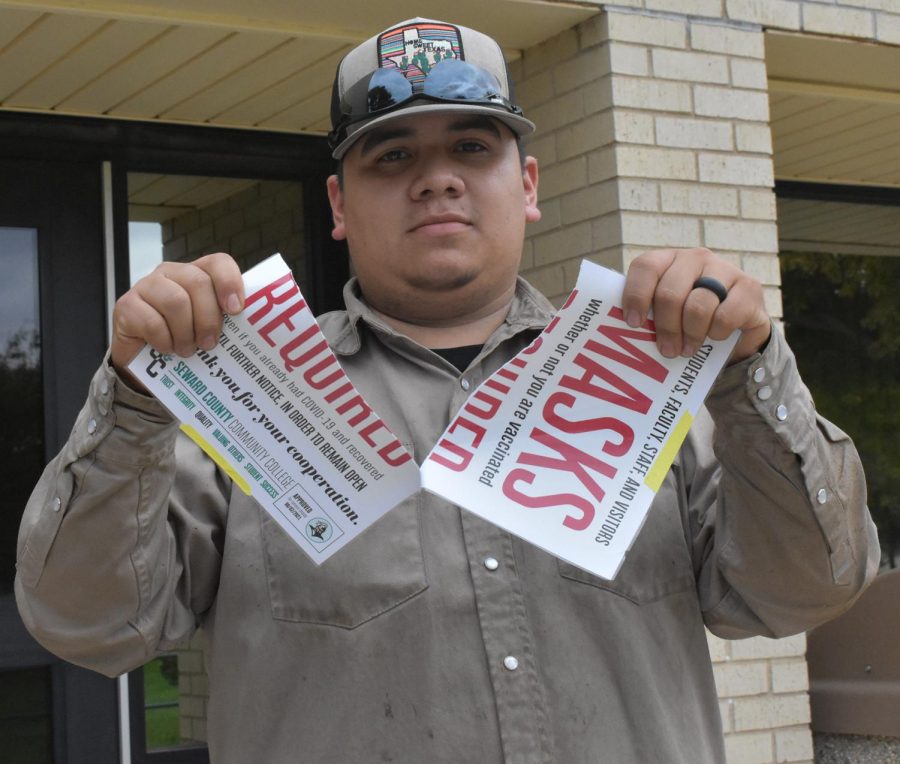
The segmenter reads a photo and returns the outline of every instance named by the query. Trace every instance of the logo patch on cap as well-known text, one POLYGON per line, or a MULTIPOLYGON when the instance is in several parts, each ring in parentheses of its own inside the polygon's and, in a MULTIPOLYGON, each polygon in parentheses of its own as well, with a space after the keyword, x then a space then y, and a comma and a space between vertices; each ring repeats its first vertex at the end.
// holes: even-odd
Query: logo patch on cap
POLYGON ((417 23, 397 27, 381 34, 378 39, 379 68, 397 68, 414 85, 421 83, 434 65, 447 58, 464 59, 462 44, 459 29, 453 25, 440 23, 417 23))

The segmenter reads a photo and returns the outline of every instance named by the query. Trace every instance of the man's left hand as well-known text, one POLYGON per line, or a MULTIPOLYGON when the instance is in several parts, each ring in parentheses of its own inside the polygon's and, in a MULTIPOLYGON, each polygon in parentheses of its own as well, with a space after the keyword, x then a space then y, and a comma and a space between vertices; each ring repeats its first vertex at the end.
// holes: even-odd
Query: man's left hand
POLYGON ((693 356, 706 337, 717 340, 726 339, 737 328, 742 334, 729 360, 731 364, 762 350, 769 338, 771 330, 770 318, 765 308, 761 284, 738 268, 704 248, 684 250, 655 250, 642 254, 633 261, 628 270, 623 298, 623 309, 629 326, 640 327, 652 307, 659 349, 665 357, 693 356), (700 276, 718 280, 728 292, 723 302, 713 291, 706 288, 695 288, 694 284, 700 276))

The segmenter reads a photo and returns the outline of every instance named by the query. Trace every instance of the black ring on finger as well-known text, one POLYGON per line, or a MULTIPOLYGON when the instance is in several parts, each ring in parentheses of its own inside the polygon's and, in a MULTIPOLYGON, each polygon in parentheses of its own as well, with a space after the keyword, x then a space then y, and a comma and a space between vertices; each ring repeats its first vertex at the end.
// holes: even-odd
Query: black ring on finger
POLYGON ((692 284, 692 289, 702 288, 710 291, 716 295, 721 303, 727 298, 728 292, 726 288, 721 282, 714 278, 706 276, 701 276, 692 284))

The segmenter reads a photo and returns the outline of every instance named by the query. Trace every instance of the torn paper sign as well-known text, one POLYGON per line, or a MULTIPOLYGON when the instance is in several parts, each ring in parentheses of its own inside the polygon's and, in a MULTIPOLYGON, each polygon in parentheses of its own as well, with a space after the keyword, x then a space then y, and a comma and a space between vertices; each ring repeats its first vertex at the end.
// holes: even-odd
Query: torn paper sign
POLYGON ((528 347, 489 378, 471 395, 422 465, 422 486, 588 572, 612 580, 644 521, 646 513, 708 391, 739 337, 737 332, 725 341, 706 341, 692 358, 667 359, 658 352, 652 320, 635 330, 627 325, 620 305, 625 276, 584 261, 574 292, 543 333, 528 347))

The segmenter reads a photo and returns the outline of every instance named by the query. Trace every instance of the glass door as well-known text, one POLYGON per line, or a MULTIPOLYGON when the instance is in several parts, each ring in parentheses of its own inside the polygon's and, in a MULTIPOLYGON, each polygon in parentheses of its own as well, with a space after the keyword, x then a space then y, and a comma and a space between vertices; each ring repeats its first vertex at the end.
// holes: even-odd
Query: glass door
POLYGON ((13 592, 17 530, 24 505, 44 466, 65 440, 105 346, 105 315, 100 176, 99 163, 67 163, 0 159, 0 332, 0 531, 0 761, 35 764, 118 761, 115 682, 57 660, 28 636, 17 614, 13 592))

